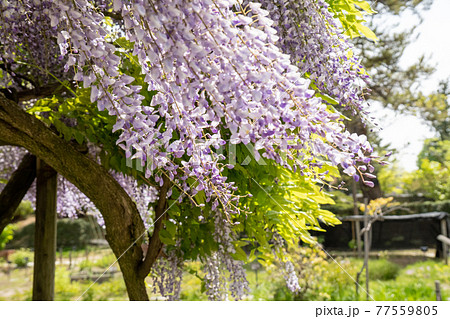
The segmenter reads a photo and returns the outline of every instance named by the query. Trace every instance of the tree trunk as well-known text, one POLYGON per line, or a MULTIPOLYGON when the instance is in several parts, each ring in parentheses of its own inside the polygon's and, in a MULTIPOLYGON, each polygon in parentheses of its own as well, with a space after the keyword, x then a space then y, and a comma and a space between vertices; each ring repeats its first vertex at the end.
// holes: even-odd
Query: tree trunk
POLYGON ((26 154, 23 158, 16 171, 11 176, 8 182, 0 194, 0 235, 4 229, 11 221, 17 208, 33 182, 36 175, 36 159, 34 155, 26 154))
POLYGON ((374 183, 374 186, 372 187, 365 186, 362 182, 363 181, 360 181, 360 185, 363 195, 364 198, 368 198, 370 202, 370 200, 374 200, 378 198, 383 197, 383 195, 380 184, 377 178, 373 179, 370 180, 374 183))
POLYGON ((50 301, 54 299, 55 262, 56 258, 56 232, 57 216, 56 211, 57 189, 57 173, 42 160, 38 159, 37 164, 36 205, 35 239, 34 246, 35 251, 34 258, 33 289, 32 301, 50 301))
POLYGON ((139 267, 135 267, 132 263, 126 261, 121 258, 119 262, 124 279, 127 290, 128 296, 130 300, 139 301, 149 301, 148 295, 146 290, 146 286, 145 279, 148 273, 144 276, 140 276, 139 271, 139 267))
POLYGON ((0 93, 0 139, 5 142, 24 147, 41 159, 72 183, 92 201, 101 212, 105 222, 106 236, 111 248, 119 261, 129 296, 130 300, 148 300, 144 280, 148 273, 144 275, 139 270, 143 262, 143 252, 141 246, 143 236, 145 232, 145 228, 135 204, 118 182, 108 173, 106 169, 78 151, 68 143, 59 137, 36 118, 20 109, 15 103, 7 99, 0 93))
MULTIPOLYGON (((372 187, 365 186, 360 178, 359 184, 364 198, 368 198, 369 200, 373 200, 384 196, 379 182, 377 178, 371 180, 375 185, 372 187)), ((364 135, 368 136, 368 129, 361 120, 360 116, 355 116, 352 121, 346 123, 348 129, 351 133, 355 133, 359 135, 364 135)))

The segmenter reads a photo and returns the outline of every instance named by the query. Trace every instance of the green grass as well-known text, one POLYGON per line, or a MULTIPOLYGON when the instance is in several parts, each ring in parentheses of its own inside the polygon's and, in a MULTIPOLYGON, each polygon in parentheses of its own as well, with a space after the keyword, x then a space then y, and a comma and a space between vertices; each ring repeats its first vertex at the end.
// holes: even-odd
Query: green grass
MULTIPOLYGON (((301 294, 295 295, 286 288, 283 277, 279 270, 274 266, 256 272, 248 268, 247 272, 250 290, 244 300, 356 300, 355 283, 351 277, 355 278, 362 264, 361 260, 353 258, 338 258, 339 265, 332 261, 320 258, 316 258, 308 271, 304 266, 305 278, 300 277, 300 283, 303 288, 301 294), (341 269, 344 268, 348 275, 341 269)), ((440 261, 429 261, 416 263, 401 269, 398 265, 383 259, 371 260, 369 265, 370 277, 370 293, 373 298, 380 301, 389 300, 435 300, 434 284, 435 280, 440 280, 443 300, 450 300, 450 267, 445 265, 440 261)), ((31 300, 31 290, 32 268, 25 269, 14 269, 9 279, 0 271, 0 300, 31 300)), ((65 266, 57 265, 55 288, 55 300, 75 300, 85 292, 92 282, 88 281, 70 281, 70 274, 80 270, 79 266, 75 269, 70 270, 65 266)), ((125 287, 121 275, 116 276, 104 282, 95 284, 83 295, 82 300, 128 300, 125 287)), ((182 300, 207 300, 199 277, 203 276, 200 263, 189 263, 189 271, 184 274, 181 297, 182 300)), ((107 254, 93 259, 84 263, 85 269, 104 269, 115 260, 113 255, 107 254)), ((149 284, 149 294, 152 299, 157 299, 158 295, 151 294, 152 288, 149 284)), ((365 300, 365 293, 360 289, 359 300, 365 300)), ((365 288, 364 273, 359 284, 365 288)))
POLYGON ((445 265, 441 262, 427 261, 411 265, 401 270, 395 280, 383 281, 378 281, 373 284, 373 295, 376 300, 388 300, 419 301, 432 301, 436 299, 434 289, 436 280, 440 281, 443 300, 450 300, 450 267, 445 265))
MULTIPOLYGON (((450 267, 445 265, 440 261, 433 261, 419 262, 402 269, 397 265, 385 260, 371 260, 369 263, 369 293, 376 301, 432 301, 436 298, 434 289, 435 285, 435 280, 439 280, 441 284, 443 301, 450 297, 450 267)), ((315 288, 309 291, 305 299, 308 300, 356 300, 355 284, 352 279, 334 266, 330 264, 325 268, 327 275, 315 288)), ((343 268, 348 272, 351 277, 355 278, 362 264, 362 260, 352 259, 345 259, 353 266, 342 264, 343 268)), ((366 300, 365 292, 360 287, 359 292, 359 300, 366 300)), ((360 284, 365 290, 365 272, 360 277, 360 284)))
MULTIPOLYGON (((122 278, 120 275, 104 282, 94 284, 83 296, 83 294, 90 286, 92 282, 70 282, 70 276, 71 272, 64 267, 57 266, 55 276, 55 300, 59 301, 68 300, 75 300, 81 296, 81 300, 89 301, 94 300, 100 301, 107 300, 128 300, 126 293, 126 289, 122 278)), ((11 276, 10 285, 3 284, 3 278, 0 278, 2 288, 0 291, 0 300, 31 300, 32 294, 32 270, 17 269, 12 272, 11 276), (5 291, 8 291, 7 296, 4 296, 5 291)))

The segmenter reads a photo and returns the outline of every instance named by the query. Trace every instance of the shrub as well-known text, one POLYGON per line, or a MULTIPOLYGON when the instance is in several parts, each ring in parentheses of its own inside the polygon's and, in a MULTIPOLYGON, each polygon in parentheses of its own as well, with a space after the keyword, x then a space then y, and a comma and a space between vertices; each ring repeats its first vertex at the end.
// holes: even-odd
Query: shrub
MULTIPOLYGON (((118 276, 119 277, 112 278, 108 280, 101 283, 98 283, 94 285, 83 295, 82 300, 85 301, 98 300, 96 301, 119 300, 127 300, 127 294, 125 285, 122 277, 118 276)), ((83 287, 85 291, 88 287, 83 287)))
POLYGON ((94 230, 92 224, 86 219, 59 219, 57 226, 57 247, 85 247, 89 242, 91 240, 96 238, 94 230))
POLYGON ((384 259, 377 260, 369 260, 369 276, 370 280, 381 280, 386 281, 395 279, 399 273, 400 269, 399 265, 384 259))
POLYGON ((432 201, 416 202, 406 203, 404 206, 412 211, 412 213, 436 212, 445 212, 450 213, 450 200, 442 200, 440 201, 432 201))
POLYGON ((88 260, 82 260, 79 265, 79 270, 81 271, 85 271, 90 272, 92 267, 92 262, 91 262, 88 260))
MULTIPOLYGON (((114 254, 108 254, 97 260, 93 262, 93 266, 106 269, 112 265, 117 259, 114 254)), ((118 264, 115 265, 118 266, 118 264)))
MULTIPOLYGON (((59 219, 57 222, 57 246, 64 248, 73 248, 71 247, 81 248, 85 247, 91 240, 96 238, 96 235, 92 225, 87 219, 83 218, 79 219, 59 219)), ((8 246, 12 248, 26 247, 30 248, 34 247, 34 234, 35 224, 32 223, 16 231, 14 235, 14 240, 12 240, 8 246)))
POLYGON ((22 201, 16 210, 14 214, 14 220, 18 220, 19 219, 21 220, 26 219, 26 218, 34 213, 34 210, 31 202, 29 201, 22 201))
POLYGON ((0 235, 0 250, 4 249, 6 244, 13 239, 13 234, 15 229, 15 225, 9 224, 11 225, 6 226, 3 231, 0 235))
MULTIPOLYGON (((445 212, 450 213, 450 200, 425 201, 420 200, 402 203, 402 207, 407 208, 410 212, 399 210, 394 213, 397 215, 401 215, 416 214, 428 212, 445 212)), ((335 215, 341 216, 354 215, 353 204, 345 203, 341 203, 336 205, 323 205, 324 209, 332 211, 335 215)), ((398 198, 399 202, 403 198, 398 198)), ((397 198, 394 199, 397 201, 397 198)))
POLYGON ((21 249, 11 254, 10 258, 13 264, 20 268, 22 267, 26 267, 27 266, 29 262, 33 261, 34 256, 33 252, 27 249, 21 249))
POLYGON ((76 282, 71 282, 70 276, 70 272, 64 267, 57 267, 55 274, 55 300, 62 301, 67 300, 71 300, 81 295, 82 293, 82 288, 80 283, 76 282))
MULTIPOLYGON (((289 256, 291 257, 297 273, 301 290, 294 294, 288 290, 285 284, 280 284, 273 288, 275 292, 273 298, 276 300, 353 300, 355 296, 354 284, 353 279, 343 272, 342 268, 354 276, 358 269, 358 263, 351 262, 349 259, 336 258, 336 261, 327 258, 326 254, 319 249, 306 247, 289 247, 289 256)), ((280 272, 279 277, 283 277, 280 272)))

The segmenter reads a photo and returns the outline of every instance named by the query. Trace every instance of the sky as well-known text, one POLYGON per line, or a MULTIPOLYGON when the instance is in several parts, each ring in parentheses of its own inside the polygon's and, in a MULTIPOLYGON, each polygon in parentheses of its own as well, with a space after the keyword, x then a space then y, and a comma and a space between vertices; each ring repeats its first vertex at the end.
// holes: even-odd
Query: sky
MULTIPOLYGON (((430 93, 436 89, 439 81, 450 77, 450 0, 434 0, 430 9, 422 12, 423 21, 417 30, 420 34, 416 41, 407 48, 402 59, 402 65, 405 66, 412 64, 423 54, 430 58, 429 63, 436 66, 437 70, 433 75, 421 84, 422 89, 424 93, 430 93)), ((417 156, 422 148, 424 140, 435 136, 434 132, 422 121, 418 117, 403 115, 399 115, 387 110, 374 104, 372 111, 378 122, 383 129, 379 132, 384 143, 389 143, 399 151, 393 155, 398 161, 398 166, 407 171, 411 171, 417 169, 416 162, 417 156)), ((403 14, 400 19, 400 26, 414 25, 418 20, 411 14, 403 14)))

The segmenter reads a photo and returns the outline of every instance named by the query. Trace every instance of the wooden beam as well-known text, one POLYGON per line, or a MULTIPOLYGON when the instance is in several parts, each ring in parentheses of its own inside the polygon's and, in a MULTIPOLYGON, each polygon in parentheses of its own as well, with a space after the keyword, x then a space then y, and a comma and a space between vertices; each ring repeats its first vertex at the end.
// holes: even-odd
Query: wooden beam
POLYGON ((28 153, 23 157, 19 166, 13 173, 4 188, 0 194, 0 235, 4 229, 11 221, 17 208, 33 182, 36 175, 36 157, 33 155, 28 153))
POLYGON ((49 301, 54 300, 55 259, 56 261, 56 223, 57 217, 56 210, 57 188, 57 174, 55 170, 38 158, 37 163, 36 205, 35 240, 35 246, 33 284, 33 293, 32 300, 49 301))
MULTIPOLYGON (((355 232, 357 251, 357 257, 360 258, 362 257, 362 251, 361 230, 361 226, 359 221, 355 221, 354 226, 355 224, 355 232)), ((354 215, 359 215, 359 211, 357 203, 357 190, 356 183, 353 179, 352 184, 352 191, 353 201, 354 215)))
POLYGON ((442 235, 438 235, 437 238, 439 240, 445 244, 450 246, 450 238, 447 237, 442 235))

